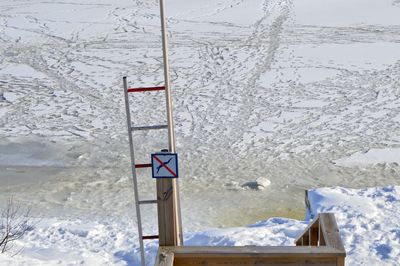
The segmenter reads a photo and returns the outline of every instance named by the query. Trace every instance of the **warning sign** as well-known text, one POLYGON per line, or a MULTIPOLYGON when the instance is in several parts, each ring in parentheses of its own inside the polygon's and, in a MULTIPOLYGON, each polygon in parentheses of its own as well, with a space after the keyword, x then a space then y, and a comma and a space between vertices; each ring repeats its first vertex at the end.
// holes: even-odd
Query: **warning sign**
POLYGON ((151 154, 152 170, 152 177, 155 178, 178 178, 178 157, 176 153, 168 153, 165 152, 161 153, 151 154))

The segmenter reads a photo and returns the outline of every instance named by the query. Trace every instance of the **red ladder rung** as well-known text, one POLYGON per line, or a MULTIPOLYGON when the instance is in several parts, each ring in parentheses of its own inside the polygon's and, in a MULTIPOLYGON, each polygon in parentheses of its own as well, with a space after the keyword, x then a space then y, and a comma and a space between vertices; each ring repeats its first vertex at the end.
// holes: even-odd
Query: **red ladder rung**
POLYGON ((157 235, 151 235, 149 236, 142 236, 142 240, 146 240, 159 239, 159 236, 157 235))
POLYGON ((135 164, 135 168, 151 168, 152 166, 152 164, 135 164))
POLYGON ((127 92, 141 92, 152 91, 156 91, 165 90, 165 87, 163 86, 158 86, 160 87, 156 87, 140 88, 128 88, 127 92))

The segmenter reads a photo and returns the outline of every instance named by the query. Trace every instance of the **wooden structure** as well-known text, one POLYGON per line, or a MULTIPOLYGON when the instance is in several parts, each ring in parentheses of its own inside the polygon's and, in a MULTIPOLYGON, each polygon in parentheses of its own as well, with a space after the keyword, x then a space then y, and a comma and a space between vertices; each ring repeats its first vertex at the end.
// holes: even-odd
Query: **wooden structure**
POLYGON ((161 32, 162 42, 163 58, 164 80, 165 84, 162 86, 157 86, 141 88, 132 88, 128 87, 127 78, 123 78, 124 91, 128 133, 130 149, 132 178, 134 187, 134 192, 138 231, 141 259, 141 266, 146 266, 145 257, 144 240, 159 239, 159 246, 179 246, 183 244, 182 221, 181 216, 178 181, 177 178, 156 178, 157 199, 143 200, 139 197, 139 193, 136 168, 151 168, 152 164, 146 163, 136 164, 132 133, 136 131, 168 129, 168 152, 172 153, 176 153, 175 135, 173 117, 173 104, 172 100, 168 51, 167 28, 165 13, 165 0, 159 0, 160 6, 161 32), (152 91, 164 91, 166 102, 166 115, 167 125, 134 126, 131 119, 130 107, 128 93, 147 92, 152 91), (143 229, 141 217, 141 205, 147 205, 150 204, 157 204, 158 218, 158 235, 143 235, 143 229))
POLYGON ((268 247, 247 246, 241 247, 189 247, 185 246, 175 247, 160 247, 156 261, 154 266, 188 266, 205 265, 209 266, 214 265, 277 265, 281 266, 285 265, 304 265, 344 266, 346 253, 341 240, 334 215, 330 213, 319 214, 303 233, 295 242, 296 246, 268 247))
MULTIPOLYGON (((165 178, 156 180, 157 194, 158 224, 159 236, 159 246, 166 246, 170 245, 179 246, 183 244, 182 222, 181 215, 178 180, 173 178, 165 178)), ((175 135, 173 117, 173 105, 171 92, 169 60, 168 50, 167 27, 167 21, 165 13, 165 0, 160 0, 160 13, 162 38, 163 56, 164 76, 166 100, 169 152, 176 153, 175 135)))

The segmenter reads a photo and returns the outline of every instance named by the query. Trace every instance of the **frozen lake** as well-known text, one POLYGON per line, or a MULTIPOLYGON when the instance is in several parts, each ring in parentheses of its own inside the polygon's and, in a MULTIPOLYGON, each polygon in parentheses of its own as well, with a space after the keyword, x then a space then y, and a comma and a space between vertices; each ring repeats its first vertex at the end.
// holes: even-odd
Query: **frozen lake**
MULTIPOLYGON (((202 228, 236 226, 253 223, 271 216, 304 217, 304 190, 314 187, 339 185, 349 187, 359 187, 400 184, 400 15, 399 2, 390 0, 350 1, 328 1, 322 5, 317 1, 246 0, 197 1, 171 0, 167 2, 176 131, 182 178, 180 180, 184 229, 190 231, 202 228), (270 180, 269 186, 252 189, 257 179, 270 180), (353 15, 343 11, 356 10, 362 5, 363 9, 353 15)), ((71 219, 123 221, 131 226, 135 219, 130 172, 126 124, 123 101, 122 76, 127 75, 131 86, 154 86, 163 83, 158 8, 155 1, 32 1, 26 2, 5 0, 0 5, 0 198, 3 204, 11 194, 18 201, 31 205, 38 216, 71 219)), ((164 121, 164 99, 162 94, 148 93, 131 97, 135 124, 158 124, 164 121)), ((150 153, 166 147, 166 132, 135 134, 139 162, 148 162, 150 153)), ((142 196, 146 199, 153 199, 155 188, 149 173, 144 170, 139 175, 142 196)), ((156 230, 155 209, 144 210, 147 231, 156 230)))

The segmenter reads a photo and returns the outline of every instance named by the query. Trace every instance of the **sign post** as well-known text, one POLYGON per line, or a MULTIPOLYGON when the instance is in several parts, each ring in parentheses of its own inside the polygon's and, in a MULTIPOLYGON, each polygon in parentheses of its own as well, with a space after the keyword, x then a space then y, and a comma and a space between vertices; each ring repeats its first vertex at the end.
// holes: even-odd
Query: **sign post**
MULTIPOLYGON (((176 178, 161 178, 156 180, 157 186, 157 199, 159 238, 159 246, 179 246, 183 244, 182 225, 180 206, 178 182, 176 178)), ((168 132, 169 152, 175 153, 176 149, 172 107, 172 101, 170 84, 168 50, 167 32, 164 0, 160 0, 160 10, 161 24, 162 38, 163 56, 164 70, 165 90, 166 98, 167 118, 168 132)))

